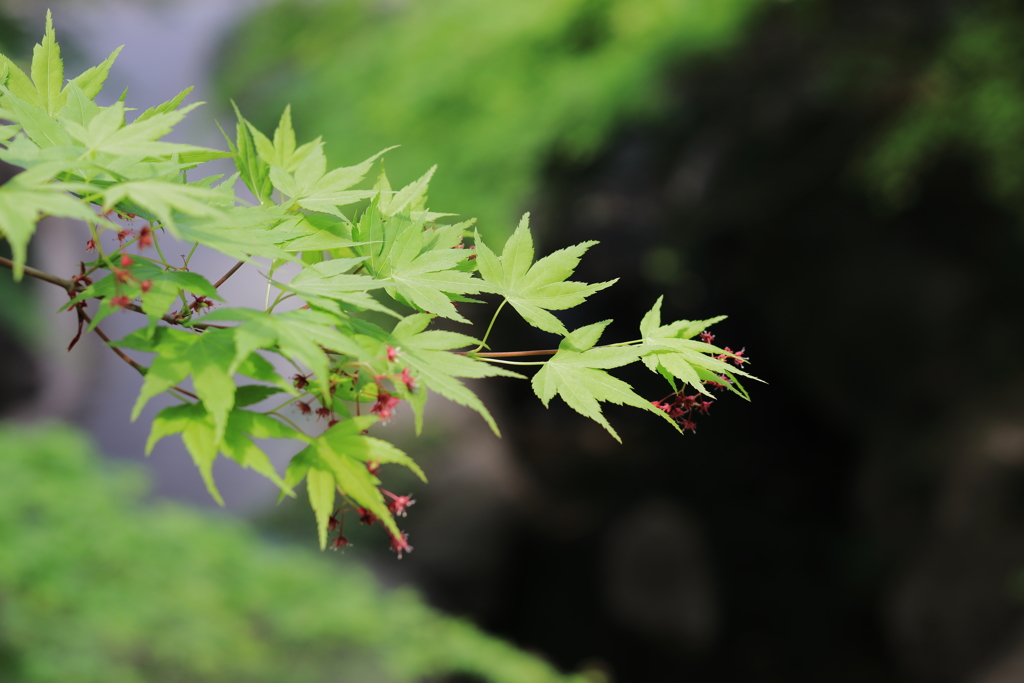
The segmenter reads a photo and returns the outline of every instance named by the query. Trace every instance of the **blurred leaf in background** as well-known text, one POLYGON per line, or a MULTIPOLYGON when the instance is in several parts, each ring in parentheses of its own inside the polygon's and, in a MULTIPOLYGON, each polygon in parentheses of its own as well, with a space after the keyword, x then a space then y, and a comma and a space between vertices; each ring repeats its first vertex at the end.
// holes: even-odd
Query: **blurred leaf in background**
POLYGON ((984 174, 984 182, 993 198, 1019 213, 1024 214, 1024 83, 1024 12, 1017 3, 994 0, 981 3, 958 3, 949 33, 930 65, 917 77, 904 107, 865 156, 862 172, 869 185, 894 204, 905 205, 912 197, 923 173, 942 155, 954 154, 974 159, 984 174))
POLYGON ((655 113, 666 99, 663 78, 666 65, 733 45, 762 0, 521 0, 481 3, 464 0, 413 0, 404 4, 371 0, 335 0, 319 3, 286 0, 258 13, 240 28, 224 50, 219 82, 226 97, 236 98, 259 126, 266 127, 286 103, 293 103, 298 129, 332 140, 327 150, 333 161, 365 157, 396 143, 404 147, 387 155, 388 173, 401 181, 412 180, 424 168, 439 162, 440 169, 431 194, 440 211, 456 207, 480 219, 481 230, 489 239, 504 240, 552 154, 578 159, 596 151, 616 121, 655 113))
POLYGON ((200 513, 175 504, 141 505, 146 483, 137 473, 101 463, 81 433, 54 425, 33 431, 0 426, 0 648, 0 680, 33 683, 64 681, 115 683, 145 681, 348 681, 368 683, 415 680, 458 671, 501 683, 536 683, 566 680, 545 663, 477 630, 467 622, 438 615, 407 589, 384 592, 367 571, 349 560, 333 566, 314 553, 266 544, 239 522, 200 513))

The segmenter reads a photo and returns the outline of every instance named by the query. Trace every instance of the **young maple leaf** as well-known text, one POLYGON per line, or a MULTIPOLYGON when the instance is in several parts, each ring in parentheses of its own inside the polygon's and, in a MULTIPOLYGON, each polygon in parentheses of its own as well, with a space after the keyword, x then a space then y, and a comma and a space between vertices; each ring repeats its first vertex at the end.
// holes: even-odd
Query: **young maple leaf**
POLYGON ((265 476, 281 488, 283 495, 295 495, 279 476, 266 453, 256 445, 253 439, 281 438, 307 440, 300 433, 265 414, 241 410, 234 408, 228 413, 226 427, 222 436, 218 438, 213 419, 203 404, 187 404, 163 409, 154 419, 146 447, 146 455, 150 454, 156 443, 166 436, 181 432, 183 441, 193 458, 211 495, 221 506, 224 502, 213 480, 212 467, 218 451, 236 462, 265 476))
POLYGON ((675 388, 673 377, 706 395, 710 395, 704 383, 709 381, 723 386, 722 375, 727 380, 724 384, 729 390, 749 400, 749 396, 738 380, 737 375, 753 379, 757 378, 715 356, 723 354, 723 349, 706 342, 693 339, 712 324, 723 320, 725 316, 699 321, 678 321, 665 325, 661 324, 661 297, 639 323, 643 342, 638 348, 642 361, 649 369, 666 377, 675 388))
POLYGON ((603 416, 599 401, 630 405, 656 414, 674 424, 671 418, 647 400, 636 394, 628 384, 610 375, 603 370, 628 365, 640 356, 637 347, 612 346, 593 348, 610 319, 578 329, 564 338, 557 352, 532 379, 532 385, 536 394, 547 407, 551 399, 557 394, 575 411, 598 422, 621 444, 621 439, 603 416))
MULTIPOLYGON (((473 409, 481 415, 496 434, 500 435, 496 423, 481 400, 457 378, 479 378, 495 376, 524 378, 518 373, 450 351, 454 349, 478 345, 478 340, 459 333, 439 330, 424 330, 434 317, 427 314, 416 314, 405 317, 389 334, 368 323, 357 321, 352 322, 359 332, 375 338, 383 344, 402 350, 402 361, 428 389, 456 403, 473 409)), ((407 397, 415 413, 417 432, 422 428, 422 413, 428 392, 420 391, 407 397)))
POLYGON ((513 234, 506 243, 500 259, 476 236, 478 270, 491 291, 502 295, 528 323, 543 330, 566 336, 568 332, 562 323, 548 311, 568 309, 582 304, 588 296, 614 284, 617 280, 593 284, 565 280, 574 272, 583 253, 597 242, 584 242, 555 252, 533 263, 534 247, 529 227, 529 214, 525 214, 513 234))
POLYGON ((334 509, 334 492, 339 489, 351 500, 377 517, 392 534, 400 534, 395 521, 379 488, 380 480, 366 468, 366 462, 394 463, 406 466, 425 482, 425 475, 410 457, 389 443, 362 433, 377 420, 376 416, 362 416, 336 424, 311 442, 309 446, 292 458, 284 479, 285 488, 291 489, 305 477, 311 506, 317 516, 321 548, 325 548, 330 517, 334 509))

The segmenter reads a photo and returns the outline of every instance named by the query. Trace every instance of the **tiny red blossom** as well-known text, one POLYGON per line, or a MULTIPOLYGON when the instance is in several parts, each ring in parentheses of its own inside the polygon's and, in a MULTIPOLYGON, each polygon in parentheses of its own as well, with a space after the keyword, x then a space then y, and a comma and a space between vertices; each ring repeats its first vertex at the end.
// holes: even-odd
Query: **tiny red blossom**
POLYGON ((95 251, 96 251, 96 245, 95 240, 91 239, 89 239, 86 243, 86 251, 90 252, 95 251))
POLYGON ((111 306, 117 308, 127 308, 131 304, 131 300, 126 296, 114 296, 110 301, 111 306))
POLYGON ((119 283, 127 283, 132 279, 132 275, 129 271, 121 269, 115 267, 110 269, 119 283))
POLYGON ((337 512, 336 512, 330 516, 328 520, 328 527, 329 531, 336 531, 340 526, 340 522, 337 516, 337 512))
POLYGON ((386 347, 387 353, 387 358, 389 362, 394 362, 397 358, 399 353, 399 349, 389 346, 386 347))
POLYGON ((309 375, 294 374, 292 378, 293 383, 296 388, 300 390, 306 388, 309 384, 308 378, 311 376, 309 375))
POLYGON ((369 473, 376 475, 380 468, 380 463, 375 461, 371 461, 366 463, 366 467, 369 473))
POLYGON ((328 419, 332 416, 332 412, 329 408, 321 407, 316 410, 317 419, 328 419))
POLYGON ((309 402, 303 402, 301 401, 296 403, 296 406, 301 414, 307 416, 311 414, 311 410, 309 402))
POLYGON ((137 245, 140 251, 153 245, 154 241, 152 227, 147 225, 141 229, 137 245))
POLYGON ((117 233, 117 239, 119 244, 124 242, 127 239, 134 236, 134 231, 128 229, 124 229, 117 233))
POLYGON ((388 504, 388 509, 396 516, 400 516, 405 517, 407 508, 416 503, 415 500, 410 496, 399 496, 387 491, 383 492, 392 499, 388 504))
POLYGON ((149 291, 152 285, 152 280, 146 280, 141 282, 141 289, 144 294, 149 291))
POLYGON ((397 553, 398 559, 401 559, 403 552, 412 552, 413 548, 408 544, 408 534, 405 532, 401 532, 401 536, 397 537, 393 535, 391 537, 391 549, 397 553))
POLYGON ((700 338, 703 342, 711 344, 715 338, 715 335, 707 331, 705 331, 700 333, 700 338))
POLYGON ((334 539, 331 545, 332 550, 343 549, 351 545, 350 541, 343 536, 339 536, 334 539))
POLYGON ((129 267, 133 264, 133 260, 131 258, 128 254, 122 254, 120 261, 121 266, 125 268, 129 267))
POLYGON ((408 368, 404 368, 398 380, 405 384, 406 388, 411 392, 416 392, 416 386, 415 379, 411 377, 410 373, 408 368))
POLYGON ((371 413, 378 414, 383 424, 386 423, 393 415, 394 409, 401 400, 385 390, 379 389, 377 400, 371 409, 371 413))
POLYGON ((371 512, 365 508, 359 507, 356 511, 360 517, 360 523, 367 525, 372 525, 378 518, 371 512))

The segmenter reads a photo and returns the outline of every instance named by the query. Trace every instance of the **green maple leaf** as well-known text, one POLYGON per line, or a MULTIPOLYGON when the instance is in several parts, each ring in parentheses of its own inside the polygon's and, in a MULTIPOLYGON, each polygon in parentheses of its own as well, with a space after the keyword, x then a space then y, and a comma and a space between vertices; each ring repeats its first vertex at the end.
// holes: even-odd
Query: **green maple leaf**
POLYGON ((67 190, 81 190, 84 185, 52 182, 49 167, 40 166, 22 172, 0 187, 0 235, 6 237, 11 246, 14 263, 13 271, 15 280, 21 280, 27 252, 27 246, 35 230, 37 222, 42 215, 54 215, 96 221, 96 215, 85 203, 69 195, 67 190))
MULTIPOLYGON (((449 351, 453 349, 479 345, 478 340, 458 333, 437 330, 425 331, 433 316, 426 314, 415 314, 405 317, 389 334, 366 323, 353 322, 354 329, 376 339, 382 345, 371 350, 371 357, 378 356, 383 352, 383 343, 399 351, 398 361, 409 367, 415 377, 420 380, 427 388, 456 403, 473 409, 483 417, 497 436, 500 432, 493 418, 480 399, 457 378, 479 378, 497 376, 524 378, 520 374, 449 351)), ((421 389, 418 400, 409 399, 416 413, 417 432, 421 429, 423 407, 427 396, 421 389)))
POLYGON ((312 305, 339 313, 343 313, 337 302, 344 303, 361 310, 374 310, 395 317, 401 317, 396 313, 383 305, 366 292, 386 287, 389 283, 380 281, 366 275, 356 274, 348 272, 365 260, 365 257, 326 260, 306 267, 287 284, 277 284, 280 288, 296 292, 312 305))
POLYGON ((366 268, 376 279, 389 283, 388 291, 398 302, 412 305, 420 310, 461 322, 468 322, 451 303, 452 299, 459 300, 459 295, 480 293, 486 289, 486 284, 459 266, 467 261, 467 251, 455 248, 460 242, 466 224, 439 227, 425 231, 423 219, 413 219, 408 211, 385 218, 379 207, 382 194, 370 206, 353 229, 353 237, 369 244, 353 249, 358 253, 367 257, 366 268))
POLYGON ((87 331, 91 330, 110 314, 120 309, 109 304, 114 296, 126 296, 130 299, 141 297, 143 311, 149 319, 151 327, 156 324, 179 297, 182 290, 223 302, 216 289, 201 274, 176 270, 165 270, 148 260, 138 258, 132 265, 121 269, 129 272, 134 278, 122 283, 113 273, 89 285, 63 308, 68 309, 78 302, 98 297, 106 300, 92 316, 92 322, 87 331), (143 292, 140 284, 149 280, 149 291, 143 292))
POLYGON ((301 362, 314 372, 325 400, 330 404, 329 370, 330 358, 327 351, 348 355, 362 360, 366 353, 351 338, 337 329, 336 325, 341 321, 336 317, 324 312, 306 309, 274 314, 244 308, 228 308, 214 311, 204 316, 203 321, 229 320, 242 321, 242 325, 231 328, 237 350, 230 366, 240 363, 257 349, 263 348, 275 350, 284 356, 301 362))
POLYGON ((546 407, 556 394, 577 412, 598 422, 621 444, 621 439, 602 414, 599 401, 630 405, 659 415, 673 424, 672 420, 648 401, 635 393, 628 384, 612 376, 604 370, 629 364, 640 356, 636 346, 615 346, 592 348, 610 321, 604 321, 578 329, 563 339, 557 352, 532 379, 532 387, 546 407))
POLYGON ((350 188, 362 181, 376 159, 388 150, 383 150, 357 165, 327 171, 327 165, 321 142, 315 141, 307 151, 302 148, 294 150, 294 135, 281 141, 281 150, 276 144, 272 157, 270 151, 265 155, 262 149, 260 139, 256 137, 256 145, 264 161, 269 157, 280 163, 291 163, 294 168, 294 173, 283 166, 269 162, 269 177, 273 185, 302 209, 344 217, 338 208, 377 195, 376 190, 351 190, 350 188), (294 163, 301 149, 302 159, 294 163))
POLYGON ((177 329, 158 327, 148 340, 141 330, 121 340, 114 345, 157 353, 145 375, 145 379, 131 414, 132 422, 137 419, 142 409, 151 398, 170 389, 191 374, 194 389, 211 420, 215 444, 223 440, 229 414, 234 406, 236 387, 233 377, 234 372, 256 379, 275 383, 283 389, 294 391, 274 370, 266 360, 250 351, 240 358, 236 358, 235 329, 210 329, 200 335, 177 329))
POLYGON ((572 275, 581 257, 596 241, 586 242, 554 252, 534 263, 534 249, 532 237, 528 227, 530 214, 526 214, 513 234, 506 243, 500 259, 476 236, 478 270, 485 282, 490 286, 488 290, 502 295, 528 323, 543 330, 563 335, 568 334, 563 324, 548 311, 568 309, 582 304, 588 296, 614 284, 617 280, 593 284, 565 280, 572 275))
POLYGON ((335 490, 339 491, 355 503, 376 515, 394 537, 401 534, 378 487, 381 481, 367 469, 366 462, 397 463, 408 467, 426 482, 425 476, 420 468, 403 452, 387 442, 361 433, 377 420, 376 416, 363 416, 340 422, 326 431, 292 459, 285 476, 285 485, 292 488, 305 477, 311 506, 317 518, 321 550, 325 548, 329 519, 334 510, 335 490))
POLYGON ((737 375, 753 379, 757 378, 715 356, 728 353, 717 346, 691 339, 711 325, 726 318, 722 316, 702 321, 678 321, 665 325, 661 325, 661 296, 642 320, 640 326, 643 342, 638 348, 642 361, 649 369, 662 375, 676 388, 673 380, 677 379, 701 393, 710 395, 704 383, 713 382, 723 385, 735 393, 749 400, 749 396, 738 379, 737 375))
POLYGON ((202 404, 187 404, 163 409, 155 416, 146 446, 146 455, 150 454, 155 444, 168 435, 180 433, 212 497, 223 507, 224 501, 216 487, 212 473, 213 464, 219 452, 246 468, 250 468, 268 478, 281 488, 282 494, 294 497, 294 493, 278 474, 268 456, 253 440, 275 438, 308 441, 308 437, 262 413, 233 409, 228 413, 224 433, 218 438, 216 426, 212 417, 202 404))

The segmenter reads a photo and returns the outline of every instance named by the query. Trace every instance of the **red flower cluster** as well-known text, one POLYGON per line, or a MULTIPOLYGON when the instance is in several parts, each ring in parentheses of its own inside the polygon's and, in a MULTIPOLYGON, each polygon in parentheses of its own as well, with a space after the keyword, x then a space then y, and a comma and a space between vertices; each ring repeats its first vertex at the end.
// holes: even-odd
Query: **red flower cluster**
POLYGON ((400 403, 400 399, 392 395, 382 388, 378 388, 378 395, 377 400, 371 409, 371 413, 376 414, 380 417, 382 423, 386 423, 393 415, 395 407, 400 403))
POLYGON ((696 425, 693 419, 698 413, 707 415, 712 403, 699 394, 693 395, 687 395, 682 391, 667 397, 661 401, 652 401, 652 405, 665 412, 685 430, 695 431, 696 425))

